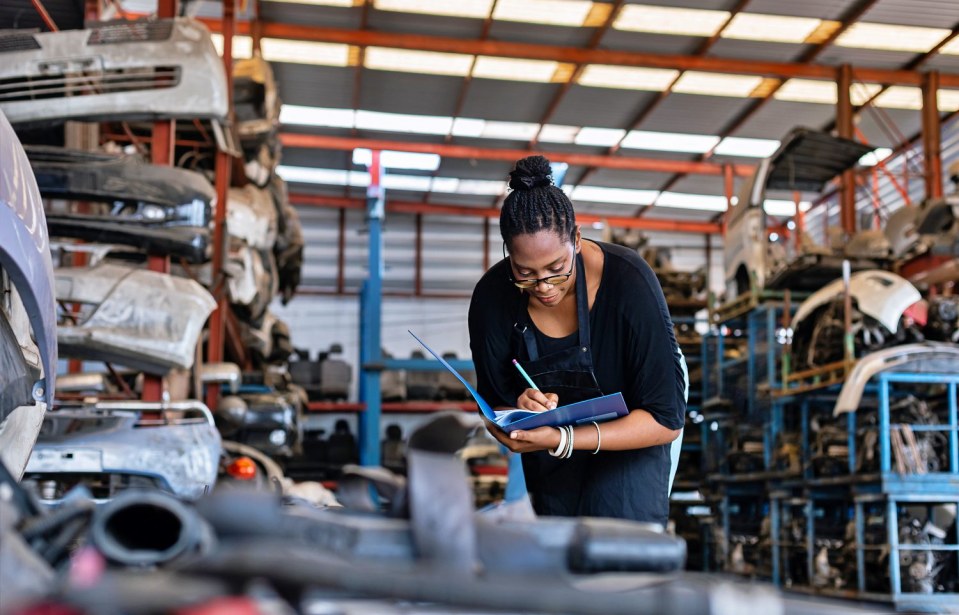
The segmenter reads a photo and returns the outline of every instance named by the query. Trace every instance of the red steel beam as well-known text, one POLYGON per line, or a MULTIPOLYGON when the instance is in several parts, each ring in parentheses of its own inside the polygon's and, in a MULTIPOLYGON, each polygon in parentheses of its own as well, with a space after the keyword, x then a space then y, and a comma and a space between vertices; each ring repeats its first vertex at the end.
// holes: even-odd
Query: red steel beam
MULTIPOLYGON (((854 138, 854 128, 850 88, 852 84, 852 71, 850 65, 846 64, 840 67, 840 77, 837 84, 837 93, 836 120, 838 136, 849 139, 854 138)), ((850 169, 842 173, 840 201, 840 219, 843 230, 850 238, 856 231, 857 225, 855 203, 855 171, 850 169)))
POLYGON ((941 126, 938 108, 938 97, 939 87, 938 72, 933 71, 926 74, 926 78, 922 90, 923 103, 922 112, 922 128, 924 163, 924 175, 926 190, 926 198, 938 198, 942 196, 941 126))
MULTIPOLYGON (((625 170, 712 175, 720 176, 723 171, 723 165, 710 162, 683 161, 632 157, 621 157, 563 152, 548 152, 535 150, 487 148, 449 144, 423 143, 377 139, 353 138, 322 135, 311 135, 285 132, 280 134, 281 144, 286 147, 312 149, 326 149, 351 151, 356 148, 362 148, 438 154, 444 157, 471 159, 494 160, 512 162, 530 155, 543 155, 554 161, 562 161, 574 165, 592 166, 625 170)), ((745 177, 751 175, 754 167, 750 165, 734 165, 734 174, 745 177)))
MULTIPOLYGON (((718 234, 721 230, 720 225, 712 222, 699 222, 675 220, 649 219, 638 219, 622 216, 602 216, 584 213, 576 213, 578 224, 589 224, 600 222, 616 228, 634 228, 639 230, 704 234, 718 234)), ((439 215, 481 217, 499 219, 500 211, 493 207, 475 207, 399 201, 386 201, 386 212, 416 215, 439 215)), ((365 201, 360 199, 292 193, 290 199, 291 204, 324 208, 363 210, 366 206, 365 201)))
MULTIPOLYGON (((272 38, 337 43, 359 46, 377 46, 413 50, 545 60, 577 64, 602 64, 766 76, 770 77, 833 80, 837 78, 837 66, 791 62, 758 61, 715 56, 703 57, 674 54, 661 54, 605 49, 587 49, 540 44, 468 39, 375 31, 365 31, 273 22, 262 23, 262 36, 272 38)), ((917 86, 921 85, 922 75, 913 71, 870 68, 855 68, 854 79, 866 83, 886 83, 917 86)), ((941 75, 941 86, 946 87, 959 87, 959 74, 950 73, 941 75)), ((201 18, 212 31, 220 31, 220 20, 201 18)), ((238 24, 237 34, 251 34, 248 21, 238 24)))
POLYGON ((42 0, 32 0, 32 5, 37 12, 44 23, 51 32, 58 32, 59 29, 42 2, 42 0))

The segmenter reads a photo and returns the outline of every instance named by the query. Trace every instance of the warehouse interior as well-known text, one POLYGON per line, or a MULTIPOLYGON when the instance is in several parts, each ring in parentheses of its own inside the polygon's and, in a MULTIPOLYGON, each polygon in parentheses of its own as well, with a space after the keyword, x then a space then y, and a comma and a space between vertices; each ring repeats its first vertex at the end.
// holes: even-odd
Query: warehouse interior
MULTIPOLYGON (((0 6, 0 446, 0 612, 151 613, 739 613, 745 603, 769 613, 959 612, 959 33, 959 2, 938 0, 5 0, 0 6), (549 160, 552 183, 571 201, 584 244, 614 246, 648 265, 660 289, 682 374, 682 425, 668 441, 647 445, 666 455, 668 521, 535 513, 522 476, 528 455, 509 451, 473 387, 488 393, 467 314, 498 309, 473 291, 485 273, 503 265, 518 276, 499 218, 518 191, 508 183, 518 161, 537 154, 549 160)), ((567 435, 560 421, 543 428, 582 460, 615 442, 613 424, 637 413, 626 405, 617 418, 590 416, 567 435)), ((527 276, 535 289, 568 283, 575 267, 527 276)), ((640 495, 651 487, 637 479, 622 488, 640 495)), ((655 309, 638 317, 655 326, 655 309)))

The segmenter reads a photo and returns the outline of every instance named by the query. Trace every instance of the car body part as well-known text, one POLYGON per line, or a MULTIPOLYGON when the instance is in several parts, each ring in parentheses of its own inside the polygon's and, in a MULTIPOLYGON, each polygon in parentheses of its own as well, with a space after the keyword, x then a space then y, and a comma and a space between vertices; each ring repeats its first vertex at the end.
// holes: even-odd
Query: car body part
MULTIPOLYGON (((907 310, 920 301, 921 296, 912 284, 898 275, 886 271, 868 270, 852 274, 849 283, 853 312, 850 317, 856 357, 890 345, 905 343, 922 336, 914 325, 906 329, 900 322, 907 310)), ((820 367, 843 359, 845 328, 843 290, 843 281, 839 279, 832 282, 810 296, 800 305, 792 319, 793 336, 792 340, 793 368, 798 371, 820 367)))
POLYGON ((119 244, 138 249, 149 254, 163 254, 201 264, 210 258, 210 232, 215 193, 209 181, 197 172, 145 163, 135 157, 86 152, 60 148, 32 146, 26 149, 42 195, 47 201, 47 218, 51 236, 77 239, 100 244, 119 244))
POLYGON ((270 191, 248 184, 241 188, 231 187, 228 194, 226 227, 229 235, 242 240, 252 248, 272 251, 277 239, 277 211, 270 191))
POLYGON ((97 23, 89 29, 31 33, 11 31, 0 36, 2 59, 0 65, 0 107, 14 124, 30 125, 60 123, 69 120, 100 121, 169 119, 176 118, 225 120, 229 101, 223 64, 214 47, 208 29, 200 22, 185 18, 97 23))
POLYGON ((114 363, 160 375, 175 367, 187 369, 193 366, 196 346, 205 321, 217 304, 207 290, 194 281, 166 274, 109 263, 90 268, 61 268, 56 271, 57 299, 64 302, 77 303, 83 306, 76 324, 65 324, 58 329, 57 337, 63 354, 73 357, 114 363))
POLYGON ((771 156, 761 161, 752 177, 743 184, 737 203, 728 211, 724 253, 727 297, 736 297, 753 288, 765 289, 778 268, 777 259, 785 265, 789 259, 775 254, 776 247, 768 239, 764 205, 767 190, 779 190, 820 192, 827 181, 855 165, 860 158, 874 149, 857 142, 806 128, 796 128, 784 137, 778 150, 771 156))
POLYGON ((196 401, 166 403, 129 401, 117 401, 70 407, 47 413, 41 432, 27 466, 24 481, 36 489, 43 503, 56 505, 73 485, 82 484, 92 491, 94 499, 105 502, 128 488, 160 489, 183 499, 195 500, 215 486, 221 448, 221 438, 215 427, 212 414, 203 403, 196 401))
POLYGON ((0 111, 0 459, 15 477, 20 478, 38 433, 44 412, 52 404, 55 387, 58 353, 56 333, 56 312, 52 262, 42 201, 27 158, 15 133, 4 115, 0 111))
POLYGON ((251 58, 235 60, 233 67, 233 84, 234 94, 233 99, 237 129, 245 150, 248 145, 261 143, 278 128, 281 103, 278 93, 273 71, 269 63, 256 51, 251 58))

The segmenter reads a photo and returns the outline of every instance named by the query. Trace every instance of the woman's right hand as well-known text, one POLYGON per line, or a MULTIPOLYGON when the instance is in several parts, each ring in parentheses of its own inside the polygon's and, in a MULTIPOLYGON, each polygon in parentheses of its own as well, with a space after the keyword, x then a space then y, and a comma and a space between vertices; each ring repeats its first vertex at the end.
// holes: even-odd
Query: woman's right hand
POLYGON ((545 393, 539 390, 531 388, 527 388, 517 399, 517 408, 527 410, 538 412, 555 409, 558 405, 558 395, 551 393, 545 393))

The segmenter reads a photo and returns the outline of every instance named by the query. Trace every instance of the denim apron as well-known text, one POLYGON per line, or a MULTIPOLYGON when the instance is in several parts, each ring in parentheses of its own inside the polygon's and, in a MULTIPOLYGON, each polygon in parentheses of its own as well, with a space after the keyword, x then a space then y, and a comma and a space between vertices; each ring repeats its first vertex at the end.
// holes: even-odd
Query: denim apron
MULTIPOLYGON (((558 394, 561 406, 603 395, 594 374, 590 345, 589 307, 584 262, 581 254, 577 254, 576 300, 579 344, 544 356, 540 354, 528 312, 528 295, 524 294, 514 331, 519 347, 525 350, 527 357, 524 363, 525 370, 541 390, 558 394)), ((526 484, 536 512, 541 515, 574 516, 578 514, 586 472, 591 451, 575 451, 570 459, 558 459, 543 451, 522 454, 522 458, 526 484)))

